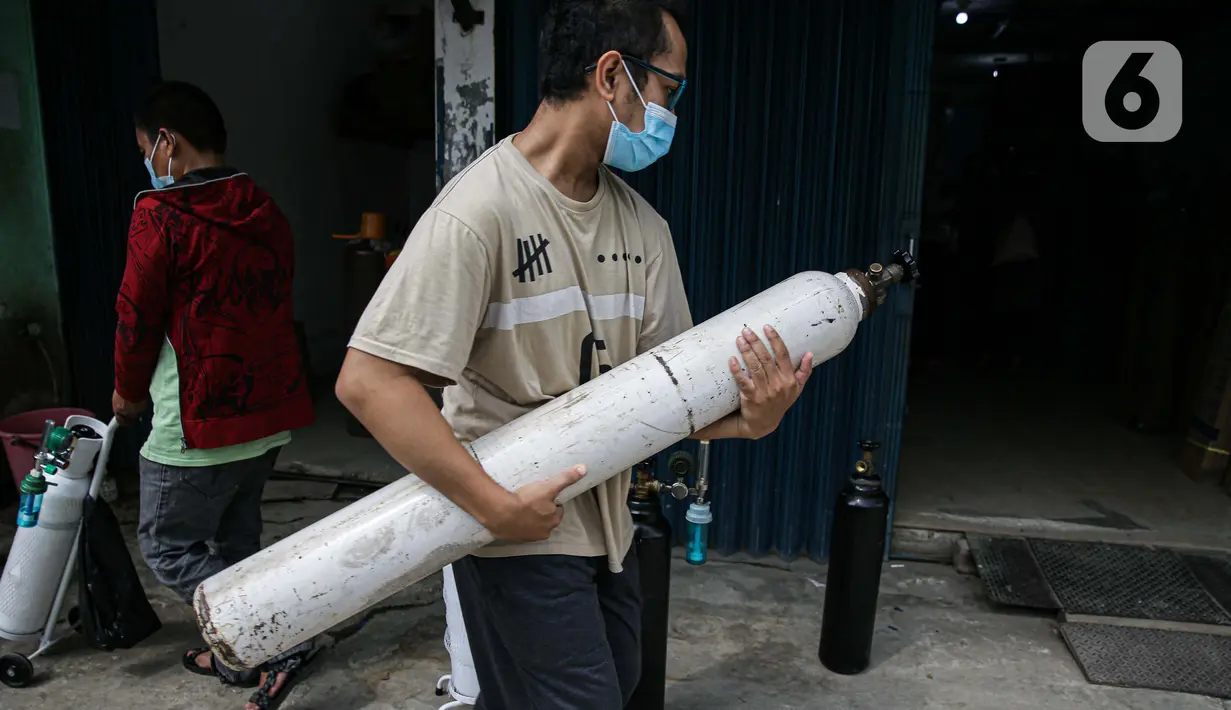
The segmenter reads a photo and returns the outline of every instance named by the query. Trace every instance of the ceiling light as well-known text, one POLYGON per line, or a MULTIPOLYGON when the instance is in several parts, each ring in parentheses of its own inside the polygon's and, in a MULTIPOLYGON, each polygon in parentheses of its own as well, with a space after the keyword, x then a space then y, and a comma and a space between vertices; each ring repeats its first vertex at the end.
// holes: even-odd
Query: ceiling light
POLYGON ((968 14, 965 12, 959 12, 956 16, 956 20, 957 24, 962 25, 966 24, 969 18, 968 14))

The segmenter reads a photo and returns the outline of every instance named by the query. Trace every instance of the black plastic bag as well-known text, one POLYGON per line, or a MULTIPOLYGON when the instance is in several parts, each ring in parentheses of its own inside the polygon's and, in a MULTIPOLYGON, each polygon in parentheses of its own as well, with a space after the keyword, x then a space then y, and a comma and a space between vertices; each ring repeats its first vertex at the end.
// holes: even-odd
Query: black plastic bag
POLYGON ((86 496, 79 548, 79 587, 78 628, 91 646, 102 650, 129 649, 161 629, 161 621, 149 603, 130 555, 117 519, 105 501, 86 496))

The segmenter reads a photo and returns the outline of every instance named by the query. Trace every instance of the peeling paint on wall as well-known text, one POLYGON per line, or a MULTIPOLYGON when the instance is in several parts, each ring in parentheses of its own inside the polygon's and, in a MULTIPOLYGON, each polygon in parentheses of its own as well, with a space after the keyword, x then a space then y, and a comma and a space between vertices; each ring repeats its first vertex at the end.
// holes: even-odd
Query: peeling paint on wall
POLYGON ((495 0, 472 0, 473 8, 484 13, 484 22, 466 32, 453 20, 454 10, 451 0, 437 0, 435 14, 437 122, 437 190, 494 143, 495 90, 494 73, 494 40, 495 0))

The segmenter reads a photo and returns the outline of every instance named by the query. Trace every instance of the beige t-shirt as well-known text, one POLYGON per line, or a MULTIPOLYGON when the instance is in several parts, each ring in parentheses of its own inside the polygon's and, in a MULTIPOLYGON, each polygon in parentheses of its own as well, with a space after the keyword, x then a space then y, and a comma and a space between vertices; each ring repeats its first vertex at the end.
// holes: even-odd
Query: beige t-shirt
MULTIPOLYGON (((597 193, 589 202, 578 202, 563 195, 530 165, 509 137, 496 144, 450 182, 417 224, 360 320, 349 346, 456 382, 445 390, 443 414, 460 441, 470 442, 690 328, 692 322, 668 225, 643 198, 606 168, 600 168, 597 193)), ((632 522, 626 503, 631 473, 625 472, 566 503, 563 521, 545 542, 525 544, 493 543, 474 554, 491 557, 542 554, 607 557, 612 571, 618 571, 632 541, 632 522)))

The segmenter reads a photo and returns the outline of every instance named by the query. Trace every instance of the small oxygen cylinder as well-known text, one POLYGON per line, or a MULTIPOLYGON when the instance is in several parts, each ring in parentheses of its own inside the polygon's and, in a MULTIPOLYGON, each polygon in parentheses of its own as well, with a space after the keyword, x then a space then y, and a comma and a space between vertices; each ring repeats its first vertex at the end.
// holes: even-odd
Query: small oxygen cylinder
POLYGON ((45 628, 65 568, 70 564, 73 545, 77 539, 85 500, 89 492, 95 461, 103 446, 106 425, 93 418, 76 415, 68 417, 63 427, 45 426, 43 443, 35 457, 35 467, 20 486, 22 494, 18 528, 0 578, 0 638, 19 640, 36 636, 45 628))
MULTIPOLYGON (((344 327, 348 335, 353 332, 366 307, 382 281, 387 269, 386 214, 365 212, 361 218, 361 226, 358 233, 349 235, 333 235, 334 239, 347 241, 342 260, 342 279, 344 299, 344 327)), ((346 427, 349 434, 356 437, 370 437, 371 435, 352 413, 345 411, 346 427)))
POLYGON ((833 672, 846 675, 858 674, 868 669, 875 626, 890 501, 874 468, 873 453, 880 444, 870 441, 861 441, 863 456, 856 464, 855 472, 838 497, 834 519, 820 642, 818 655, 823 665, 833 672))

